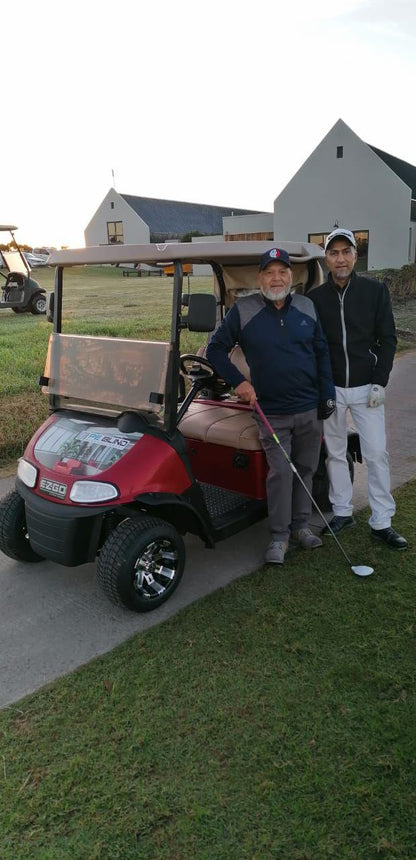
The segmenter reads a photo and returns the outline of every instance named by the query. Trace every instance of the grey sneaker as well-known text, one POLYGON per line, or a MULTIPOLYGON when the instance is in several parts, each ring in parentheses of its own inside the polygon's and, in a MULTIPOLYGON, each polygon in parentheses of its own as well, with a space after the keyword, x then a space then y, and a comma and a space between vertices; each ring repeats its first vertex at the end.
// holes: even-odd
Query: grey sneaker
POLYGON ((284 563, 284 558, 288 548, 288 542, 272 540, 267 548, 264 559, 265 563, 282 564, 284 563))
POLYGON ((309 528, 304 528, 297 531, 292 532, 291 536, 293 543, 299 546, 303 549, 308 550, 314 549, 322 546, 322 542, 320 538, 314 534, 309 528))

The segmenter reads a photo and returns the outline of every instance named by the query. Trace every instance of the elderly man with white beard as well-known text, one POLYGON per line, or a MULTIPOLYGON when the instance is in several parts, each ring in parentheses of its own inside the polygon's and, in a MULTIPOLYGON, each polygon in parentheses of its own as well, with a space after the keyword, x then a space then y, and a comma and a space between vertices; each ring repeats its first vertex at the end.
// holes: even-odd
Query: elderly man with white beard
MULTIPOLYGON (((258 277, 259 292, 241 298, 232 306, 212 338, 207 350, 207 357, 218 373, 233 389, 240 400, 253 406, 257 400, 310 492, 312 488, 312 480, 318 464, 322 434, 322 419, 328 417, 335 408, 335 391, 332 379, 328 347, 314 305, 308 297, 291 293, 292 275, 290 258, 283 249, 272 248, 260 258, 258 277), (247 380, 229 358, 229 353, 237 343, 241 347, 250 370, 251 381, 247 380)), ((322 545, 322 541, 310 530, 311 502, 301 483, 294 480, 293 472, 281 451, 254 411, 269 468, 267 480, 268 515, 271 540, 265 554, 265 563, 282 564, 290 543, 310 551, 322 545)))

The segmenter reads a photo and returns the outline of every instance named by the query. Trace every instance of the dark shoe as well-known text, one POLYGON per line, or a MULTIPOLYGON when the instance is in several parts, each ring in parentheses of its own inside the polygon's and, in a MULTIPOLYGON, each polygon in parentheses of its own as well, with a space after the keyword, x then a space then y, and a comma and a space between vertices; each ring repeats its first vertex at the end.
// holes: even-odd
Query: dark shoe
MULTIPOLYGON (((336 535, 340 532, 345 528, 350 528, 355 526, 355 519, 351 516, 334 516, 330 524, 331 529, 336 535)), ((330 535, 331 531, 326 527, 322 530, 322 535, 330 535)))
POLYGON ((392 527, 388 527, 380 530, 371 529, 371 535, 373 539, 382 541, 392 548, 400 550, 406 549, 408 545, 407 540, 396 532, 392 527))

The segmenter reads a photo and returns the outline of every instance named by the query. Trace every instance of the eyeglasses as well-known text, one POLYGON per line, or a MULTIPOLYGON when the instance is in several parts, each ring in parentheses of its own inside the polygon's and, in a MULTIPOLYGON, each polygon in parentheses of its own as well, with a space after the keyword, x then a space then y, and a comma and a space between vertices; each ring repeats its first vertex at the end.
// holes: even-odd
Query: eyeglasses
POLYGON ((327 252, 327 256, 331 259, 335 259, 340 256, 345 257, 350 257, 355 254, 355 250, 351 245, 349 247, 337 250, 333 249, 333 250, 329 249, 327 252))

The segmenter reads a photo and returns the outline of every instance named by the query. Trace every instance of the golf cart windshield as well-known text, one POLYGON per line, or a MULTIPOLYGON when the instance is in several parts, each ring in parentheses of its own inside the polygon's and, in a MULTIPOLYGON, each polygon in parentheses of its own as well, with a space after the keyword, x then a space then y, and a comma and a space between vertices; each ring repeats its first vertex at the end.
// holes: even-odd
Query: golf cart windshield
POLYGON ((78 402, 124 409, 132 408, 147 411, 159 411, 164 404, 164 396, 170 349, 169 343, 144 342, 119 338, 93 337, 52 333, 50 338, 44 376, 48 379, 47 393, 78 402))
POLYGON ((23 256, 17 251, 2 251, 1 255, 4 261, 5 265, 9 272, 19 273, 29 277, 30 269, 23 256))

